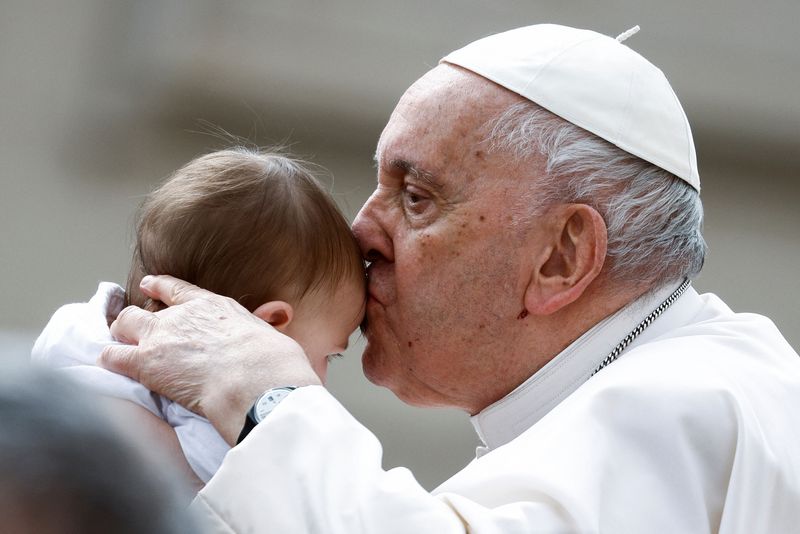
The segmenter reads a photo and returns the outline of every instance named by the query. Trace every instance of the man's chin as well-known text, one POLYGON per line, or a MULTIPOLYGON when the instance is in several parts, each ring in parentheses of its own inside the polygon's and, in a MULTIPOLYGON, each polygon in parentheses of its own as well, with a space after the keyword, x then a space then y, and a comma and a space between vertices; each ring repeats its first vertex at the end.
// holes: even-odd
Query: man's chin
POLYGON ((429 398, 419 395, 419 391, 414 388, 408 388, 413 382, 409 383, 399 370, 393 368, 385 359, 385 355, 375 350, 370 350, 369 344, 362 356, 362 367, 365 377, 376 386, 387 388, 402 402, 411 406, 420 407, 453 407, 447 403, 434 402, 429 398))
POLYGON ((362 354, 362 369, 365 376, 372 383, 379 386, 383 386, 384 384, 381 379, 383 374, 380 372, 382 367, 379 362, 381 361, 380 354, 379 356, 380 351, 376 349, 374 342, 369 339, 367 335, 367 344, 362 354))

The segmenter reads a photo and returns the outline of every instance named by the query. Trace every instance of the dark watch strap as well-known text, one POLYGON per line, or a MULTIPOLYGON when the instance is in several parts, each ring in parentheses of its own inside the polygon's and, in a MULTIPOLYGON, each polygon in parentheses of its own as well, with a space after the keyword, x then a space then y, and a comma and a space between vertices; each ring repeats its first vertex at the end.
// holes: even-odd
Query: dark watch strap
POLYGON ((250 432, 254 429, 257 424, 253 415, 254 405, 247 413, 245 420, 244 425, 237 439, 236 445, 241 443, 250 432))

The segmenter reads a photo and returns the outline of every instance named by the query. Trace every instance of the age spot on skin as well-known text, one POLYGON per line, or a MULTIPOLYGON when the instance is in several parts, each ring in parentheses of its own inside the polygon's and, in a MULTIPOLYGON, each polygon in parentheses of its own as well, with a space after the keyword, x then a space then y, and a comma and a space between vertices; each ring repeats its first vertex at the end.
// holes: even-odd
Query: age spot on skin
POLYGON ((484 152, 480 150, 476 150, 474 153, 474 156, 478 159, 483 160, 484 158, 484 152))
POLYGON ((408 343, 407 343, 409 348, 412 347, 412 341, 408 341, 408 343))
POLYGON ((485 218, 482 214, 481 216, 480 214, 479 219, 481 222, 485 221, 485 218))

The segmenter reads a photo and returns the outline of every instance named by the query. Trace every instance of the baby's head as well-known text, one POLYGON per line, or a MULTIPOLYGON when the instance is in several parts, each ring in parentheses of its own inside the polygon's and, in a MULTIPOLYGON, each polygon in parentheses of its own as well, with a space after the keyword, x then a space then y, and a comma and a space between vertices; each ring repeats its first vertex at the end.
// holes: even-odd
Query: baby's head
POLYGON ((138 289, 141 278, 148 274, 169 274, 221 295, 228 296, 294 339, 303 347, 318 375, 325 381, 328 356, 344 350, 350 333, 358 326, 364 313, 365 293, 365 273, 359 247, 346 221, 329 195, 301 163, 281 154, 237 148, 203 155, 175 172, 166 182, 147 197, 140 210, 136 231, 136 243, 126 291, 126 302, 155 312, 163 305, 149 299, 138 289))

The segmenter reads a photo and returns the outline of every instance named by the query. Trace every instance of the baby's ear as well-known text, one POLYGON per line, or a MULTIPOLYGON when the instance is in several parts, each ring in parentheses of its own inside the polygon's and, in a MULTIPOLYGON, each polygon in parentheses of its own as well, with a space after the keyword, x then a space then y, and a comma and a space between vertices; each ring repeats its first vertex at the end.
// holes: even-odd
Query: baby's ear
POLYGON ((293 317, 293 309, 291 305, 283 301, 270 301, 258 307, 253 314, 271 325, 275 328, 282 331, 291 321, 293 317))

